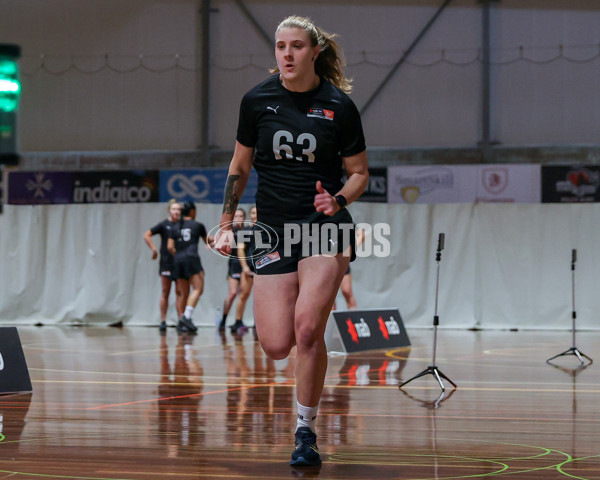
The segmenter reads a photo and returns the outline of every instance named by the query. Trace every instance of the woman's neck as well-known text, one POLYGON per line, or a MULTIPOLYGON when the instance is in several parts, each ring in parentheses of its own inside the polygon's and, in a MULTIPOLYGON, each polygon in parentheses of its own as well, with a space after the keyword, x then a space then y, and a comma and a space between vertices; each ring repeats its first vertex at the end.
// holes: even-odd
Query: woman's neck
POLYGON ((312 90, 318 87, 321 81, 319 76, 315 73, 314 75, 306 78, 300 78, 296 81, 292 81, 286 80, 280 73, 279 79, 281 84, 288 90, 294 92, 307 92, 312 90))

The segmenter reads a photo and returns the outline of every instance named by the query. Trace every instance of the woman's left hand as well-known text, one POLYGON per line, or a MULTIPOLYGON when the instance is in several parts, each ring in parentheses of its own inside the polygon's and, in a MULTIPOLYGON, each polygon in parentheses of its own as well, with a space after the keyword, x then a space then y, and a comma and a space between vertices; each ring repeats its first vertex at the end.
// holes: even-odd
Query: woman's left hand
POLYGON ((340 206, 333 196, 326 191, 323 187, 321 181, 316 181, 316 189, 318 193, 315 196, 314 201, 314 205, 317 212, 321 212, 328 216, 332 216, 340 210, 340 206))

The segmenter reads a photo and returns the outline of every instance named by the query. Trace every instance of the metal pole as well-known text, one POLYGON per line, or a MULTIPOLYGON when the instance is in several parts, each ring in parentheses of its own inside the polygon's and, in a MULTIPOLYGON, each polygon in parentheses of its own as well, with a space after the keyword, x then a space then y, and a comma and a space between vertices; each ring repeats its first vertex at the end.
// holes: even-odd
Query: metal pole
POLYGON ((274 38, 268 34, 266 32, 258 22, 247 7, 242 0, 234 0, 235 2, 242 11, 246 17, 248 19, 268 45, 270 49, 274 49, 274 38))
POLYGON ((492 120, 492 101, 491 68, 491 21, 492 3, 497 3, 501 0, 478 0, 482 5, 482 67, 481 74, 482 78, 481 85, 482 110, 481 139, 479 142, 481 149, 484 162, 493 162, 492 150, 492 146, 498 142, 492 140, 491 124, 492 120))
POLYGON ((482 0, 482 7, 482 137, 480 142, 483 152, 484 163, 490 161, 490 153, 491 140, 490 136, 491 128, 490 124, 491 118, 491 104, 491 97, 490 46, 490 4, 489 0, 482 0))
POLYGON ((209 104, 210 94, 210 0, 202 0, 200 12, 201 18, 201 42, 202 56, 201 79, 201 143, 203 154, 204 165, 210 165, 209 127, 209 123, 210 108, 209 104))
POLYGON ((576 254, 576 250, 572 250, 572 263, 571 267, 572 273, 572 346, 575 347, 576 345, 576 320, 575 297, 575 268, 576 254))
POLYGON ((437 266, 436 287, 435 299, 434 320, 433 324, 434 326, 434 337, 433 346, 432 365, 435 366, 436 364, 437 336, 437 332, 439 323, 438 308, 438 299, 439 285, 440 263, 439 254, 438 256, 437 266))
POLYGON ((407 50, 393 67, 366 102, 360 111, 361 115, 365 113, 365 112, 373 101, 383 89, 399 68, 405 61, 429 29, 452 0, 445 0, 441 7, 437 11, 413 41, 407 50))

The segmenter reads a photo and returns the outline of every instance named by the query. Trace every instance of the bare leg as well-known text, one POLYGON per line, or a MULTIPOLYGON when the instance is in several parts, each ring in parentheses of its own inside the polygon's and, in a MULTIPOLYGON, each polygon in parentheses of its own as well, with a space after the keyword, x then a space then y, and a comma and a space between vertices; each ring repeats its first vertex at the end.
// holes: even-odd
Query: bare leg
POLYGON ((161 295, 159 304, 160 314, 161 321, 165 322, 167 313, 170 293, 171 289, 171 281, 168 277, 161 276, 161 295))
POLYGON ((295 345, 294 330, 294 310, 298 294, 298 272, 284 274, 274 275, 258 275, 254 281, 254 312, 255 324, 261 347, 270 358, 277 360, 287 357, 291 349, 295 345))
POLYGON ((348 272, 343 278, 341 284, 341 291, 345 299, 349 310, 353 310, 357 308, 357 303, 353 292, 352 279, 352 274, 348 272))
POLYGON ((177 299, 177 312, 179 319, 183 314, 188 298, 190 288, 190 284, 188 280, 184 279, 177 279, 177 288, 181 294, 177 299))
POLYGON ((322 393, 327 366, 327 353, 324 338, 326 323, 342 279, 349 263, 349 257, 339 254, 334 257, 326 256, 315 256, 303 259, 299 264, 299 292, 295 308, 295 336, 297 347, 296 389, 298 402, 304 406, 311 407, 318 405, 322 393))
POLYGON ((298 272, 278 275, 258 275, 255 280, 254 310, 257 333, 262 347, 268 356, 276 360, 287 357, 292 347, 297 344, 296 378, 298 401, 303 405, 311 407, 318 404, 322 392, 327 364, 327 355, 324 336, 327 319, 342 278, 349 262, 349 257, 339 254, 334 257, 320 256, 306 258, 300 262, 298 272))
POLYGON ((236 306, 236 311, 235 320, 242 320, 244 313, 247 301, 251 293, 253 285, 253 281, 254 277, 250 274, 242 273, 241 280, 241 287, 240 292, 238 298, 238 302, 236 306))
POLYGON ((201 271, 201 272, 190 277, 190 283, 192 287, 192 291, 189 295, 187 302, 187 306, 196 307, 200 297, 203 292, 205 271, 201 271))
POLYGON ((240 280, 228 276, 227 278, 228 288, 228 292, 223 305, 223 316, 228 314, 237 294, 240 287, 240 280))

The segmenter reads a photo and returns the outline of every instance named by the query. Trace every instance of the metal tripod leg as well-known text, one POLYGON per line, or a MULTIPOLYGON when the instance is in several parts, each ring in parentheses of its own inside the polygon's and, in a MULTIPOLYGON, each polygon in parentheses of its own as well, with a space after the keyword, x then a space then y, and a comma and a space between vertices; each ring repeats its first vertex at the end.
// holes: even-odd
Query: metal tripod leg
POLYGON ((435 366, 430 366, 426 369, 408 380, 402 383, 399 387, 400 388, 412 381, 425 375, 429 374, 433 375, 436 379, 442 390, 445 391, 445 387, 442 381, 442 378, 446 380, 454 386, 455 389, 458 386, 444 374, 435 366))
POLYGON ((593 360, 588 356, 579 351, 576 346, 576 321, 577 315, 575 305, 575 266, 577 259, 577 250, 573 248, 571 257, 572 299, 572 347, 567 350, 552 357, 545 362, 552 365, 551 361, 556 358, 561 356, 572 355, 577 357, 581 365, 585 364, 584 358, 590 362, 586 366, 592 365, 593 360))
POLYGON ((585 354, 581 352, 574 346, 569 349, 550 358, 545 363, 550 363, 554 359, 563 356, 572 355, 577 357, 581 364, 585 364, 584 358, 588 360, 590 365, 594 362, 590 357, 585 354))

